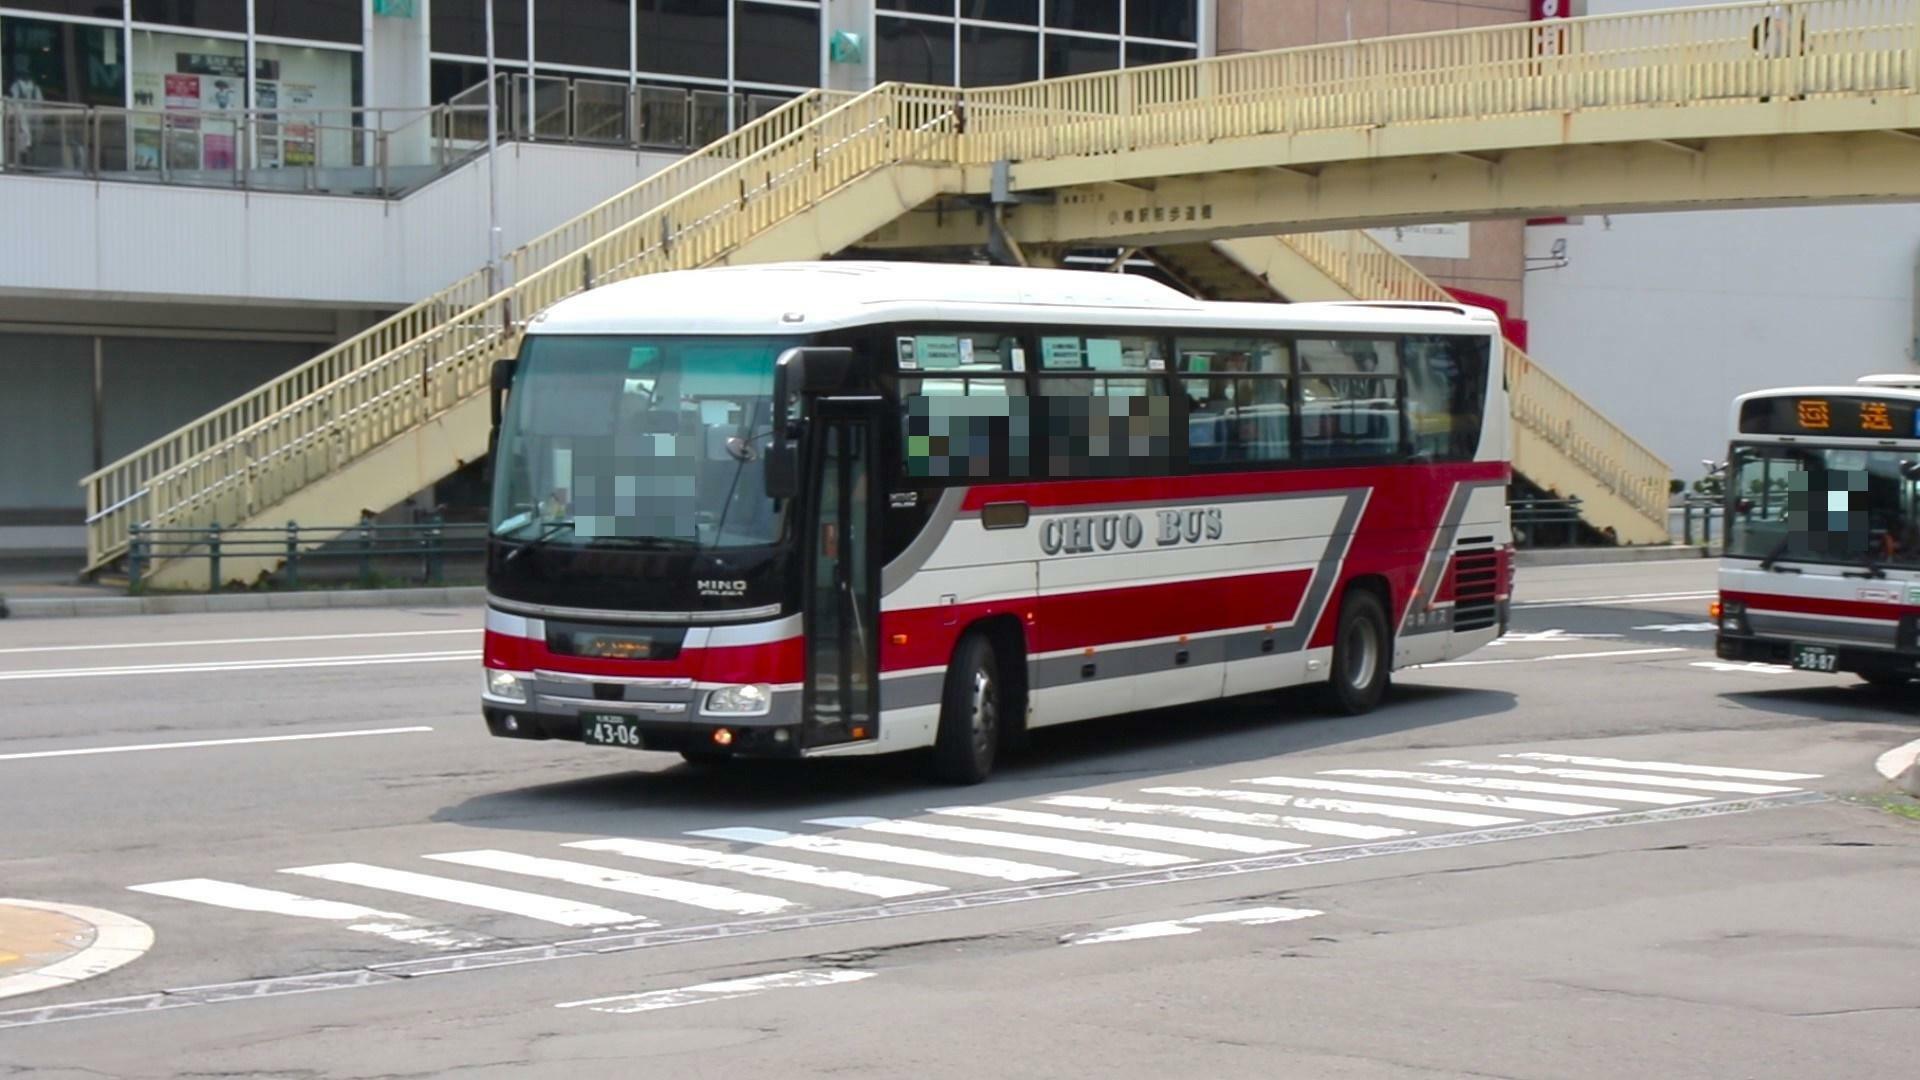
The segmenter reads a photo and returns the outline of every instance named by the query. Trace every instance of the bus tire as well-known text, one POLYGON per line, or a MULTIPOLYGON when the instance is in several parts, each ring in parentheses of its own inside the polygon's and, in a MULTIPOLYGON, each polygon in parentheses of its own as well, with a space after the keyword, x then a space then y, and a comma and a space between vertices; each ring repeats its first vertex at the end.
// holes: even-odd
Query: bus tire
POLYGON ((1348 591, 1342 603, 1338 619, 1329 678, 1325 694, 1328 705, 1340 714, 1357 715, 1370 711, 1382 701, 1389 685, 1391 648, 1386 615, 1378 595, 1363 588, 1348 591))
POLYGON ((727 751, 703 748, 680 750, 680 755, 689 766, 701 769, 713 769, 725 766, 734 760, 733 755, 727 751))
POLYGON ((1880 670, 1855 672, 1857 676, 1870 685, 1880 690, 1892 690, 1906 686, 1911 680, 1910 676, 1896 672, 1880 670))
POLYGON ((942 782, 962 785, 979 783, 989 775, 994 764, 1001 733, 1001 708, 1004 697, 995 650, 984 634, 973 632, 965 635, 955 649, 946 677, 932 761, 933 776, 942 782))

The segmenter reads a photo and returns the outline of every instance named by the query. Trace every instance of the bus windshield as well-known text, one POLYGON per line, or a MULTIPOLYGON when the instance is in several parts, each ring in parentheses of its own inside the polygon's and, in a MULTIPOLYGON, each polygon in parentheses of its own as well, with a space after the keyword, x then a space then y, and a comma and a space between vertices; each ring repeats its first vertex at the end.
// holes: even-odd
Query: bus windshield
POLYGON ((616 545, 704 548, 769 545, 781 538, 781 515, 765 492, 764 457, 769 438, 774 360, 795 338, 532 335, 527 340, 500 433, 491 520, 493 533, 510 539, 571 546, 616 545))
POLYGON ((1729 464, 1730 503, 1726 555, 1737 557, 1815 562, 1920 567, 1920 450, 1872 450, 1780 445, 1736 445, 1729 464))

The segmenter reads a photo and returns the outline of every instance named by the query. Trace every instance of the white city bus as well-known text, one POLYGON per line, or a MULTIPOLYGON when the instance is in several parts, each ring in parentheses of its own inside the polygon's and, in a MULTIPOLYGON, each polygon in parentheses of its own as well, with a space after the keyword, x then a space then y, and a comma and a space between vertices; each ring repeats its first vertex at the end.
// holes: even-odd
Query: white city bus
POLYGON ((1854 386, 1781 388, 1742 395, 1733 403, 1733 438, 1726 470, 1726 547, 1719 573, 1719 598, 1711 608, 1718 628, 1717 654, 1724 659, 1785 663, 1805 671, 1854 674, 1877 685, 1903 684, 1920 672, 1916 625, 1920 620, 1920 377, 1891 375, 1865 377, 1854 386))
POLYGON ((1459 656, 1502 632, 1508 595, 1507 408, 1491 313, 1448 305, 1206 303, 1133 275, 973 266, 839 262, 721 268, 649 276, 578 295, 534 319, 520 356, 495 372, 497 431, 483 710, 493 735, 679 752, 696 761, 735 755, 814 756, 931 748, 939 776, 966 782, 985 776, 1004 737, 1022 729, 1305 683, 1326 683, 1338 709, 1363 712, 1382 699, 1391 668, 1459 656))

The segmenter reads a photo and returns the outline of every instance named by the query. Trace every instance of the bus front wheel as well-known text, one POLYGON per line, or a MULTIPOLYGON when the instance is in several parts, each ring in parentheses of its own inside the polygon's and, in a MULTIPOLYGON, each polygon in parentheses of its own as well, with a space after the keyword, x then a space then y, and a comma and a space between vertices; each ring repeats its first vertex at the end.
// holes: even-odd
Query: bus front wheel
POLYGON ((1367 589, 1355 589, 1347 594, 1341 606, 1326 697, 1330 706, 1342 714, 1355 715, 1371 711, 1384 698, 1390 679, 1389 636, 1385 611, 1377 595, 1367 589))
POLYGON ((995 650, 984 634, 968 633, 957 646, 946 677, 932 763, 934 776, 945 783, 974 784, 984 780, 993 767, 999 742, 1002 693, 995 650))
POLYGON ((1910 676, 1896 672, 1879 670, 1856 672, 1857 676, 1872 686, 1879 689, 1890 690, 1902 687, 1908 684, 1911 680, 1910 676))

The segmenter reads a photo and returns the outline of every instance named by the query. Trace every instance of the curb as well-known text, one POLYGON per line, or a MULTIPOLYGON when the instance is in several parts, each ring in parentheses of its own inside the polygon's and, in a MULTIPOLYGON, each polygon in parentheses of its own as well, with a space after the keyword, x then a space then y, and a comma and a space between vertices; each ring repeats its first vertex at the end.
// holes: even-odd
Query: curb
POLYGON ((368 590, 343 590, 275 593, 271 592, 173 596, 0 599, 0 609, 15 618, 61 618, 109 616, 424 606, 464 606, 484 604, 485 588, 481 586, 368 590))
POLYGON ((1634 562, 1695 560, 1715 557, 1711 551, 1695 546, 1675 544, 1625 547, 1582 547, 1521 549, 1514 552, 1513 563, 1516 567, 1595 565, 1634 562))
POLYGON ((1898 789, 1920 798, 1920 739, 1916 739, 1879 756, 1875 764, 1876 770, 1898 789))
POLYGON ((94 941, 73 955, 33 971, 0 978, 0 998, 59 988, 104 974, 138 959, 152 947, 154 935, 150 927, 140 920, 92 907, 0 897, 0 907, 10 906, 49 912, 90 924, 94 932, 94 941))

